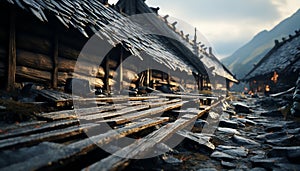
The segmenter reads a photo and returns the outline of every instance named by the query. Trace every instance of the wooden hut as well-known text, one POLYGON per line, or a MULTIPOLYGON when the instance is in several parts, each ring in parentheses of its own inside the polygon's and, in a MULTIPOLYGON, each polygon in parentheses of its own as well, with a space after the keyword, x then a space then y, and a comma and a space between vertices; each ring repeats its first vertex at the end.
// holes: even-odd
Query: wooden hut
POLYGON ((297 80, 300 69, 300 30, 295 31, 295 35, 291 35, 287 38, 282 38, 282 41, 275 40, 275 45, 249 73, 245 76, 244 80, 249 81, 250 90, 253 92, 261 92, 274 93, 287 90, 295 85, 296 80, 297 80))
MULTIPOLYGON (((22 0, 7 0, 0 3, 0 17, 2 21, 0 27, 0 77, 4 80, 0 86, 12 91, 19 83, 28 82, 40 83, 51 88, 57 88, 64 87, 69 78, 75 78, 86 80, 95 88, 100 88, 109 93, 113 91, 119 91, 125 87, 137 88, 139 86, 148 86, 154 88, 166 84, 176 88, 183 86, 196 90, 202 90, 205 84, 209 84, 208 74, 203 63, 190 47, 179 41, 168 40, 158 36, 146 35, 140 25, 134 23, 115 9, 122 9, 121 1, 114 9, 104 0, 72 0, 53 1, 39 0, 26 1, 22 0), (99 40, 103 40, 112 46, 108 53, 100 59, 96 51, 105 47, 99 47, 93 52, 82 52, 84 46, 94 34, 99 40), (133 61, 137 63, 150 61, 148 68, 138 68, 132 62, 124 66, 123 64, 129 56, 134 56, 133 61), (159 73, 153 67, 170 68, 165 72, 159 73), (82 60, 78 64, 79 56, 82 60), (186 80, 181 78, 191 78, 195 78, 186 80), (76 68, 81 70, 75 73, 76 68), (177 74, 172 74, 175 70, 177 74), (181 74, 185 76, 177 76, 181 74)), ((153 12, 154 8, 150 8, 141 0, 127 1, 128 2, 140 4, 138 13, 153 12)), ((157 21, 151 19, 150 23, 157 22, 157 21)), ((162 26, 169 31, 169 27, 162 26)))
MULTIPOLYGON (((157 20, 150 20, 149 23, 151 23, 153 27, 159 27, 159 29, 170 35, 176 34, 171 37, 177 40, 176 42, 170 39, 164 44, 171 45, 177 47, 179 51, 183 54, 187 54, 184 60, 193 64, 197 66, 202 66, 201 63, 203 63, 206 72, 200 72, 194 75, 200 91, 206 89, 211 89, 212 84, 214 87, 214 89, 218 89, 229 90, 231 84, 239 82, 235 77, 215 56, 212 52, 212 48, 209 48, 209 52, 206 52, 203 47, 200 47, 197 41, 197 33, 195 29, 195 35, 193 40, 189 40, 189 35, 183 35, 183 31, 179 32, 176 28, 177 22, 172 23, 168 23, 167 19, 168 15, 164 17, 157 16, 157 20), (179 41, 182 45, 177 45, 179 41), (162 25, 161 21, 165 22, 162 25), (160 23, 158 20, 161 20, 160 23), (193 52, 192 54, 189 52, 193 52)), ((152 8, 146 5, 144 0, 119 0, 115 7, 122 13, 124 13, 127 15, 136 15, 140 14, 151 13, 158 14, 159 8, 152 8)))

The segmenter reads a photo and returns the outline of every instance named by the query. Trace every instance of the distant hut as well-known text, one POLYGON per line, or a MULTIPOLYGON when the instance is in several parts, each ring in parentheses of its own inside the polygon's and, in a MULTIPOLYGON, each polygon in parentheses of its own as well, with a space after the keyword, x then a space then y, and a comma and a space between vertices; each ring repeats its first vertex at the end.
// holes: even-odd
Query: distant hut
POLYGON ((287 38, 283 38, 281 43, 275 39, 275 45, 251 71, 245 76, 244 80, 249 81, 250 90, 253 92, 264 92, 268 95, 270 93, 275 93, 287 90, 295 85, 296 80, 297 80, 300 69, 300 32, 295 30, 295 35, 291 35, 287 38))

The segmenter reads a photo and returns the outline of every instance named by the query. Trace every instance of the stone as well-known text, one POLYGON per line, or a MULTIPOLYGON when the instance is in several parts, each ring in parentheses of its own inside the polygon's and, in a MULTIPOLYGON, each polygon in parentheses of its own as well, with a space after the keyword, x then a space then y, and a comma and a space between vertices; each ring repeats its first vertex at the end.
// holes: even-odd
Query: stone
POLYGON ((274 165, 280 169, 278 169, 279 171, 286 170, 291 170, 296 171, 300 170, 300 165, 298 164, 284 163, 277 163, 274 165))
POLYGON ((233 128, 234 129, 238 128, 238 123, 233 121, 227 120, 221 120, 219 124, 220 127, 233 128))
POLYGON ((274 117, 282 117, 283 115, 280 111, 276 110, 271 111, 262 113, 261 112, 261 116, 274 117))
POLYGON ((233 106, 235 107, 235 111, 238 113, 248 113, 246 114, 253 113, 249 110, 251 109, 245 104, 240 102, 238 103, 234 103, 233 106))
POLYGON ((269 156, 267 157, 285 157, 290 153, 294 151, 300 151, 300 146, 293 146, 291 147, 272 147, 272 151, 271 149, 267 155, 269 156))
POLYGON ((196 170, 198 171, 217 171, 217 169, 213 168, 202 168, 200 169, 196 170))
POLYGON ((222 163, 220 164, 226 168, 236 168, 236 165, 234 163, 228 162, 222 160, 221 162, 222 163))
POLYGON ((298 110, 299 112, 300 108, 300 102, 294 101, 292 108, 295 110, 298 110))
POLYGON ((278 138, 270 139, 266 141, 267 143, 278 146, 282 146, 291 145, 294 140, 295 140, 295 136, 293 135, 288 135, 278 138))
POLYGON ((298 163, 300 163, 300 159, 299 161, 300 157, 300 149, 296 149, 298 150, 293 150, 289 152, 288 153, 288 159, 293 162, 298 163))
POLYGON ((272 169, 276 163, 280 162, 284 162, 288 161, 284 158, 282 158, 278 157, 280 158, 276 158, 260 159, 250 159, 254 167, 262 167, 266 169, 272 169))
POLYGON ((226 128, 218 127, 217 131, 218 129, 218 131, 230 134, 235 134, 240 135, 240 132, 235 129, 230 128, 226 128))
POLYGON ((287 135, 287 133, 285 132, 278 132, 274 133, 268 133, 256 136, 256 139, 262 140, 273 139, 282 137, 287 135))
POLYGON ((257 123, 251 120, 243 118, 237 118, 237 121, 243 123, 243 124, 252 125, 256 125, 257 123))
POLYGON ((250 169, 250 171, 266 171, 266 169, 260 167, 257 167, 250 169))
POLYGON ((288 128, 287 133, 292 134, 300 134, 300 128, 295 128, 297 129, 289 129, 288 128))
POLYGON ((4 106, 0 106, 0 111, 5 111, 7 108, 4 106))
POLYGON ((233 136, 233 141, 238 144, 243 145, 252 145, 259 146, 261 145, 257 142, 253 140, 249 139, 236 135, 233 136))
POLYGON ((237 157, 247 157, 248 153, 248 151, 244 149, 240 148, 236 148, 238 149, 230 149, 222 151, 223 152, 230 155, 237 157))
POLYGON ((176 158, 171 155, 168 155, 166 154, 162 156, 163 161, 166 163, 174 165, 178 165, 182 163, 182 160, 180 160, 176 158))
POLYGON ((283 125, 266 125, 265 127, 265 131, 268 132, 277 132, 282 130, 283 129, 283 125))
POLYGON ((237 158, 235 157, 222 152, 218 151, 214 151, 210 156, 212 158, 222 159, 227 160, 233 160, 237 158))

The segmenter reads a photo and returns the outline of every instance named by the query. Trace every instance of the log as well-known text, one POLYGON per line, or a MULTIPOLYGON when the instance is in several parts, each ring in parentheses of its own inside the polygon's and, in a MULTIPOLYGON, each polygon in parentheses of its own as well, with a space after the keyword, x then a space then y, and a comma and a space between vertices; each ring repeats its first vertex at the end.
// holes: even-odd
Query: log
MULTIPOLYGON (((35 53, 23 50, 18 50, 17 53, 17 64, 36 69, 46 71, 50 71, 52 70, 53 62, 50 56, 44 55, 39 53, 35 53)), ((90 63, 82 62, 80 62, 77 66, 77 71, 80 73, 91 76, 100 77, 100 78, 104 76, 104 72, 103 68, 90 63)), ((58 71, 61 72, 74 72, 76 62, 77 61, 68 59, 62 58, 58 58, 58 71)), ((1 56, 1 52, 0 50, 0 54, 1 56)))
MULTIPOLYGON (((23 79, 28 79, 34 82, 46 84, 49 84, 51 79, 51 72, 38 70, 36 69, 23 66, 17 66, 17 70, 16 74, 20 79, 25 78, 23 79)), ((78 74, 73 73, 69 74, 64 72, 59 72, 58 79, 58 85, 63 85, 66 83, 66 79, 71 77, 83 79, 88 80, 92 86, 96 87, 100 87, 99 88, 103 86, 103 82, 101 79, 93 77, 90 77, 78 74)))
POLYGON ((53 46, 49 40, 45 38, 39 37, 35 35, 21 32, 18 32, 16 41, 17 43, 17 48, 18 48, 37 53, 39 53, 47 55, 51 55, 52 53, 53 46))

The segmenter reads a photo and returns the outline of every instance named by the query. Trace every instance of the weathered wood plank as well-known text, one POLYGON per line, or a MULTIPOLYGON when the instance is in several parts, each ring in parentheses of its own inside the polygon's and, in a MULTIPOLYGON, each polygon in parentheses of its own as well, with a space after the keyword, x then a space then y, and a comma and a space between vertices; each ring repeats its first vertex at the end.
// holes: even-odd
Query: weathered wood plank
POLYGON ((61 139, 63 139, 83 133, 85 129, 90 129, 97 126, 96 124, 83 124, 79 126, 74 126, 59 130, 57 130, 46 132, 36 134, 32 134, 28 136, 24 137, 17 137, 1 140, 0 141, 0 148, 1 150, 11 148, 21 147, 34 145, 44 141, 53 141, 61 139))
POLYGON ((118 169, 118 167, 122 167, 122 165, 126 162, 127 162, 132 158, 137 158, 141 157, 147 153, 148 152, 153 152, 152 149, 157 145, 164 142, 165 141, 170 138, 173 134, 187 126, 197 119, 197 115, 192 115, 188 114, 172 123, 170 123, 162 127, 156 131, 150 134, 144 138, 120 150, 106 158, 86 168, 86 169, 91 170, 96 170, 100 171, 113 170, 118 169))
POLYGON ((4 134, 0 134, 0 140, 14 137, 26 135, 37 133, 44 131, 49 131, 64 127, 73 126, 79 124, 78 120, 66 120, 68 121, 63 121, 53 122, 41 124, 31 125, 27 127, 26 128, 22 127, 18 129, 15 129, 8 131, 4 134))
POLYGON ((167 105, 142 111, 133 113, 131 114, 125 115, 111 119, 100 121, 96 122, 99 123, 104 122, 116 124, 120 124, 132 121, 136 119, 140 119, 141 118, 146 117, 160 113, 174 109, 180 107, 184 104, 188 102, 186 101, 182 101, 184 102, 179 102, 172 104, 167 105))
POLYGON ((135 106, 126 108, 119 110, 116 111, 103 113, 80 117, 80 119, 89 120, 103 120, 105 118, 117 116, 127 114, 132 112, 141 110, 145 109, 149 109, 150 106, 148 105, 137 105, 139 106, 135 106))
POLYGON ((54 163, 59 163, 59 161, 64 161, 68 159, 71 159, 79 155, 83 155, 99 147, 96 145, 103 145, 111 142, 115 140, 140 131, 168 121, 168 118, 153 118, 151 119, 146 119, 115 130, 112 130, 105 133, 73 143, 66 146, 65 147, 55 151, 51 150, 41 154, 34 156, 25 161, 20 161, 20 162, 0 169, 3 170, 15 170, 21 168, 24 170, 37 170, 41 168, 49 166, 54 163), (30 163, 29 165, 25 163, 30 163))

